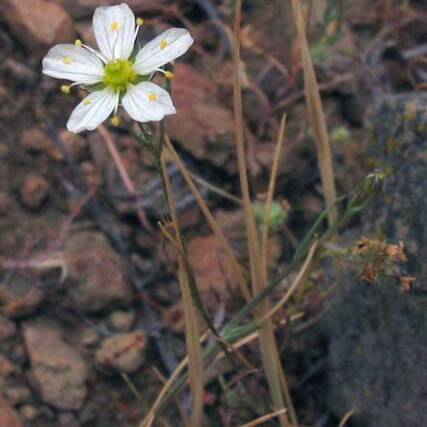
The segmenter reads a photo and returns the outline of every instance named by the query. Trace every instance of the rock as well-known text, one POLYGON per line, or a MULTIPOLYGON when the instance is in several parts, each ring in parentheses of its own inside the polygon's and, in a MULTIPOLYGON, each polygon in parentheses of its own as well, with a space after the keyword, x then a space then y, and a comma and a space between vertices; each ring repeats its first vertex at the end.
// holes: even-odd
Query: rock
POLYGON ((177 333, 185 333, 185 322, 182 304, 180 300, 178 302, 167 308, 163 312, 163 321, 167 328, 177 333))
POLYGON ((22 418, 29 422, 34 421, 39 415, 39 410, 35 407, 33 405, 27 404, 28 405, 23 405, 19 410, 20 415, 21 413, 22 418))
POLYGON ((4 396, 11 405, 15 406, 20 405, 27 401, 30 397, 31 396, 31 392, 29 388, 22 386, 12 386, 4 389, 4 396))
POLYGON ((3 281, 0 285, 0 308, 2 313, 8 317, 18 318, 32 314, 39 308, 44 299, 44 293, 33 281, 26 277, 21 275, 16 274, 9 280, 3 281))
POLYGON ((20 420, 18 415, 15 411, 0 394, 0 427, 24 427, 20 420))
POLYGON ((6 215, 10 210, 12 206, 12 201, 8 194, 4 192, 1 192, 0 195, 0 214, 2 215, 6 215))
POLYGON ((28 364, 28 360, 24 345, 19 341, 13 344, 10 348, 8 354, 12 360, 13 360, 16 365, 23 366, 28 364))
MULTIPOLYGON (((53 159, 59 161, 65 160, 64 159, 63 153, 50 137, 38 127, 34 127, 23 130, 20 136, 20 141, 23 148, 30 152, 41 153, 45 153, 53 159)), ((65 150, 72 160, 78 160, 83 155, 86 145, 84 138, 76 134, 74 134, 65 130, 61 130, 58 136, 60 140, 64 145, 65 150)))
POLYGON ((28 321, 23 328, 23 334, 31 366, 31 373, 34 383, 41 395, 43 401, 57 408, 62 409, 78 410, 82 405, 87 395, 86 382, 88 373, 86 364, 77 350, 65 342, 58 331, 45 322, 28 321))
POLYGON ((133 297, 133 291, 127 276, 125 267, 119 256, 111 247, 103 234, 92 232, 84 232, 70 235, 65 250, 66 258, 70 260, 67 283, 68 283, 68 291, 72 304, 76 309, 88 312, 93 312, 109 308, 115 304, 122 304, 127 305, 133 297))
POLYGON ((96 353, 96 358, 99 363, 104 366, 113 368, 121 372, 130 373, 137 371, 142 364, 144 359, 144 351, 146 344, 146 335, 141 331, 133 331, 135 332, 118 334, 104 340, 96 353))
POLYGON ((1 354, 0 355, 0 377, 6 378, 14 373, 16 369, 14 365, 8 358, 1 354))
MULTIPOLYGON (((69 132, 65 130, 60 130, 59 137, 63 143, 68 154, 72 160, 78 161, 83 155, 86 148, 86 143, 84 138, 79 135, 69 132)), ((55 146, 50 151, 51 157, 57 160, 63 160, 64 157, 61 151, 55 146)))
POLYGON ((97 343, 99 339, 99 336, 97 332, 92 328, 87 327, 82 330, 81 337, 81 341, 84 346, 91 346, 97 343))
POLYGON ((33 69, 25 63, 20 61, 13 58, 8 58, 4 63, 2 67, 4 73, 7 73, 8 75, 12 75, 16 83, 20 82, 27 85, 32 85, 36 84, 37 80, 38 80, 39 76, 38 72, 33 69))
POLYGON ((110 321, 112 326, 118 331, 125 332, 131 329, 135 321, 135 313, 131 311, 117 311, 113 313, 112 313, 110 317, 110 321))
POLYGON ((198 159, 211 161, 215 165, 231 172, 235 172, 235 148, 233 140, 234 124, 232 112, 223 106, 220 102, 217 87, 213 81, 197 72, 189 65, 178 63, 175 69, 176 77, 173 82, 174 102, 178 111, 176 116, 170 116, 167 121, 167 128, 171 139, 176 140, 187 150, 198 159))
POLYGON ((16 335, 16 327, 14 323, 5 317, 0 315, 0 343, 16 335))
POLYGON ((23 130, 20 136, 20 142, 23 148, 29 151, 42 152, 47 151, 51 148, 53 143, 51 139, 38 127, 32 127, 23 130))
POLYGON ((27 207, 31 209, 37 209, 44 203, 47 198, 49 191, 49 184, 46 179, 39 175, 31 174, 25 180, 20 190, 20 194, 22 203, 27 207))
POLYGON ((337 302, 331 311, 328 327, 330 340, 329 353, 329 405, 339 418, 352 409, 357 410, 351 419, 354 425, 366 427, 392 427, 403 426, 414 427, 427 425, 427 360, 426 356, 427 326, 427 232, 426 221, 427 199, 427 95, 400 95, 386 97, 377 107, 374 116, 374 134, 376 150, 380 159, 380 167, 390 174, 383 190, 370 211, 364 213, 363 220, 365 226, 359 235, 372 236, 383 235, 392 242, 403 242, 408 261, 402 274, 417 278, 411 289, 404 290, 394 278, 384 278, 378 283, 362 283, 353 277, 346 276, 347 283, 340 284, 341 291, 337 302))
POLYGON ((194 271, 198 288, 200 292, 205 292, 209 290, 215 290, 220 293, 227 292, 228 288, 235 289, 238 283, 233 271, 229 258, 224 254, 222 246, 216 236, 210 235, 211 236, 197 237, 190 240, 188 244, 188 257, 194 271))
MULTIPOLYGON (((120 3, 116 0, 58 0, 56 1, 63 5, 65 9, 71 13, 73 17, 88 17, 92 15, 96 7, 114 5, 120 3)), ((160 10, 165 4, 165 0, 157 0, 154 2, 151 0, 127 0, 126 2, 135 13, 143 13, 150 12, 152 13, 160 10)))
POLYGON ((93 163, 92 163, 88 161, 84 161, 79 165, 81 166, 81 170, 85 180, 90 187, 98 187, 102 182, 102 177, 100 173, 96 168, 93 163))
POLYGON ((4 159, 7 158, 10 152, 10 150, 7 144, 1 143, 0 144, 0 159, 4 159))
POLYGON ((60 427, 80 427, 80 424, 76 418, 72 413, 61 413, 58 418, 59 424, 60 427))
POLYGON ((3 13, 7 20, 11 30, 19 40, 25 44, 28 49, 45 47, 49 47, 57 43, 72 43, 75 37, 73 22, 68 14, 62 6, 52 1, 44 0, 4 0, 3 5, 3 13))

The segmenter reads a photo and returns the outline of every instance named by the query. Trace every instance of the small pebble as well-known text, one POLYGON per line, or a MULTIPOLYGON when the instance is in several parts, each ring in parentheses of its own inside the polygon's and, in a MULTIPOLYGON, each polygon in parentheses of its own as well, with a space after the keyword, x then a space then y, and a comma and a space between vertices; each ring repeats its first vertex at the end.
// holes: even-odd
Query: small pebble
POLYGON ((14 336, 17 332, 16 326, 15 325, 12 321, 5 317, 0 315, 0 343, 14 336))
POLYGON ((31 396, 31 392, 29 388, 22 386, 16 386, 12 387, 8 387, 4 389, 3 393, 6 398, 11 405, 15 406, 20 405, 27 401, 30 397, 31 396))
POLYGON ((131 311, 117 311, 113 313, 112 313, 110 317, 110 321, 112 326, 118 331, 123 332, 129 331, 133 325, 135 321, 135 313, 131 311))
POLYGON ((80 427, 80 423, 72 413, 62 413, 58 416, 59 426, 62 427, 80 427))
POLYGON ((26 404, 28 405, 23 405, 19 410, 19 412, 23 418, 27 421, 34 421, 39 415, 39 410, 35 407, 32 405, 26 404))
POLYGON ((98 334, 94 329, 90 328, 84 328, 81 334, 81 341, 84 346, 91 346, 97 343, 99 339, 99 335, 98 334))
POLYGON ((100 347, 96 352, 96 359, 101 365, 115 369, 120 372, 131 373, 137 371, 144 361, 144 351, 146 344, 146 338, 144 332, 140 331, 135 331, 133 332, 120 334, 104 339, 100 347))
POLYGON ((9 148, 6 144, 2 143, 0 145, 0 158, 6 158, 8 156, 9 152, 9 148))
POLYGON ((39 175, 33 174, 26 178, 20 190, 20 194, 22 202, 25 206, 31 209, 36 209, 40 207, 47 198, 49 191, 49 185, 46 179, 39 175))
POLYGON ((0 354, 0 377, 4 377, 4 378, 8 377, 14 373, 16 369, 15 365, 7 358, 4 355, 0 354))

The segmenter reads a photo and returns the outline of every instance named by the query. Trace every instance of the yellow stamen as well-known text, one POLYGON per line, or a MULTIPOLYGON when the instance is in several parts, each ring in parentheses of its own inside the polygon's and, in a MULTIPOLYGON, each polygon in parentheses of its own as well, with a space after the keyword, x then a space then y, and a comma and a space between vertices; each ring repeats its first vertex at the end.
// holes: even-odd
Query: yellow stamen
POLYGON ((70 92, 71 86, 67 85, 62 85, 60 89, 63 94, 67 94, 67 96, 70 92))
POLYGON ((118 31, 120 27, 120 24, 116 21, 115 21, 111 23, 111 30, 114 31, 118 31))
POLYGON ((113 116, 110 121, 113 126, 118 127, 120 124, 120 118, 117 116, 113 116))
POLYGON ((154 93, 150 93, 148 97, 151 102, 155 102, 158 98, 158 95, 154 93))
POLYGON ((83 100, 83 104, 86 105, 90 105, 92 102, 92 100, 88 98, 87 98, 83 100))
POLYGON ((75 46, 78 47, 82 47, 82 43, 83 44, 81 40, 80 39, 76 39, 74 43, 75 46))
POLYGON ((144 20, 142 18, 138 17, 136 21, 137 26, 142 26, 144 24, 144 20))
POLYGON ((169 71, 165 71, 164 75, 166 79, 167 79, 171 80, 175 78, 175 74, 173 72, 169 71))
POLYGON ((73 63, 73 59, 69 56, 65 56, 63 59, 63 63, 67 65, 71 65, 73 63))
POLYGON ((166 48, 169 44, 167 40, 161 40, 160 45, 160 49, 162 50, 166 48))

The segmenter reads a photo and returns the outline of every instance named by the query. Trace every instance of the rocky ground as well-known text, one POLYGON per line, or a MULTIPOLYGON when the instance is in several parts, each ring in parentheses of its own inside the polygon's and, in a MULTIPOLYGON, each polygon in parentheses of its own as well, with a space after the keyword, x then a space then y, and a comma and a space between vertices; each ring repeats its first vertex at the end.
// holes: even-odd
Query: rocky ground
MULTIPOLYGON (((80 38, 94 46, 90 20, 95 6, 117 3, 111 0, 3 0, 0 14, 0 274, 0 427, 75 427, 136 426, 185 353, 182 312, 175 274, 176 259, 155 224, 165 217, 156 171, 149 156, 137 147, 124 128, 110 129, 138 193, 138 201, 129 198, 109 157, 102 137, 96 132, 74 135, 64 131, 66 119, 79 97, 61 95, 58 82, 40 74, 41 59, 51 45, 80 38), (143 206, 153 229, 139 226, 135 205, 143 206), (135 395, 126 380, 130 379, 140 395, 135 395)), ((427 11, 422 1, 348 1, 315 0, 310 13, 310 39, 335 156, 336 180, 340 194, 347 194, 365 174, 376 166, 370 151, 374 100, 388 94, 426 89, 427 11)), ((296 245, 323 207, 314 142, 307 125, 301 69, 289 1, 246 1, 242 34, 244 101, 249 169, 254 197, 266 190, 281 114, 288 112, 287 144, 279 172, 277 195, 287 213, 287 222, 275 230, 269 242, 272 275, 287 265, 296 245)), ((145 22, 140 39, 147 40, 168 26, 187 26, 197 40, 192 52, 176 65, 173 95, 179 114, 167 119, 167 131, 185 161, 195 174, 226 191, 239 195, 233 131, 231 46, 227 33, 233 16, 232 0, 130 0, 126 1, 145 22)), ((327 338, 318 326, 322 323, 325 303, 330 294, 324 294, 325 276, 319 266, 283 316, 302 313, 297 322, 278 332, 286 369, 302 426, 336 426, 343 414, 328 405, 325 391, 328 383, 327 338)), ((213 318, 222 323, 242 305, 230 265, 177 173, 171 170, 178 196, 180 218, 202 297, 213 318)), ((268 395, 262 374, 246 369, 225 374, 229 389, 215 379, 206 388, 207 426, 238 426, 268 412, 268 395)), ((243 262, 246 257, 241 207, 203 186, 199 187, 243 262)), ((245 355, 255 368, 259 365, 257 346, 247 347, 245 355)), ((362 219, 352 225, 357 239, 366 228, 362 219)), ((188 395, 184 392, 179 406, 188 408, 188 395)), ((177 417, 174 407, 165 413, 177 417)))

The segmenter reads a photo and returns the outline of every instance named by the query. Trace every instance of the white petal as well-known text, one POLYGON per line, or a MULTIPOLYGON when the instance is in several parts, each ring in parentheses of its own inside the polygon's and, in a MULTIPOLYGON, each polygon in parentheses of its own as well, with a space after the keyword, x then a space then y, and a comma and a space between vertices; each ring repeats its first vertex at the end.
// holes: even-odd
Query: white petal
POLYGON ((190 34, 186 29, 178 28, 172 28, 167 30, 145 45, 138 53, 135 60, 134 68, 137 73, 141 75, 149 74, 164 65, 182 55, 187 51, 194 41, 190 34))
POLYGON ((93 130, 106 119, 113 111, 116 105, 118 95, 110 89, 103 89, 105 90, 95 91, 90 94, 81 102, 77 106, 73 111, 67 123, 67 129, 71 132, 78 133, 84 130, 93 130))
POLYGON ((119 5, 108 7, 98 7, 95 11, 93 17, 93 25, 95 37, 99 48, 102 53, 108 60, 119 59, 128 59, 133 50, 135 39, 135 18, 133 13, 127 4, 123 3, 119 5))
POLYGON ((52 77, 69 80, 82 84, 94 84, 101 81, 104 73, 102 61, 93 53, 82 47, 78 47, 71 44, 58 44, 51 48, 43 60, 43 73, 52 77))
POLYGON ((166 115, 175 114, 176 110, 168 93, 168 92, 157 85, 150 82, 143 82, 136 85, 129 85, 126 93, 122 100, 122 105, 132 119, 140 122, 159 121, 166 115))

